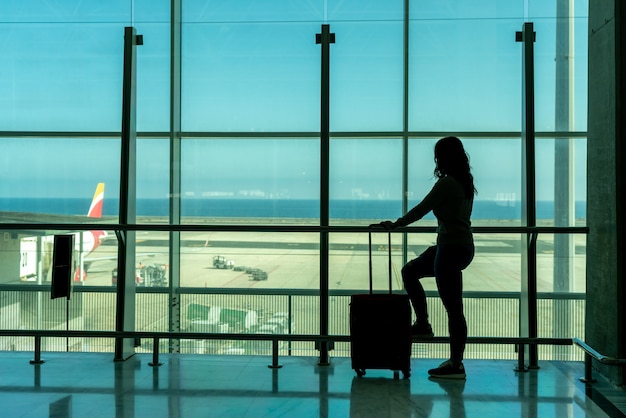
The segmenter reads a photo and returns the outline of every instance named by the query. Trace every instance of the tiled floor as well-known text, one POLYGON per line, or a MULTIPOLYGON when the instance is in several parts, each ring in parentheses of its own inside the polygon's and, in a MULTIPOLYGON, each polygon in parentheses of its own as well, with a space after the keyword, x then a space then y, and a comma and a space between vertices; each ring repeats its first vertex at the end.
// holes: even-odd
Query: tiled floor
POLYGON ((603 405, 608 414, 600 407, 606 398, 598 394, 603 382, 588 391, 596 402, 586 395, 586 386, 577 380, 583 373, 583 363, 543 362, 540 369, 516 374, 513 361, 469 360, 465 362, 468 378, 464 381, 430 381, 425 371, 437 365, 441 360, 414 359, 411 379, 394 379, 393 372, 385 370, 368 370, 365 377, 356 377, 348 358, 332 359, 331 366, 318 366, 315 358, 282 357, 280 370, 267 368, 270 358, 241 356, 162 355, 160 367, 150 367, 151 355, 137 355, 124 362, 112 362, 112 354, 74 353, 43 353, 44 365, 30 365, 31 353, 15 353, 3 352, 0 356, 0 417, 256 417, 444 417, 448 418, 479 417, 592 417, 621 416, 621 412, 611 404, 603 405))

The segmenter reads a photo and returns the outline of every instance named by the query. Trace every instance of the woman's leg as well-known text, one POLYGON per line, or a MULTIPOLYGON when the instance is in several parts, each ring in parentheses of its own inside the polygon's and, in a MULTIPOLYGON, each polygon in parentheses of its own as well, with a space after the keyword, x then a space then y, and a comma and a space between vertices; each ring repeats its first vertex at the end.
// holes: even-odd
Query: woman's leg
POLYGON ((473 258, 474 252, 473 246, 451 245, 439 245, 435 261, 435 274, 438 290, 443 303, 448 315, 448 322, 450 339, 451 361, 456 366, 460 365, 462 361, 466 343, 467 335, 467 325, 463 310, 462 287, 462 270, 468 266, 473 258))
POLYGON ((418 324, 428 324, 428 312, 425 292, 419 280, 424 277, 433 277, 435 273, 434 267, 437 250, 437 246, 432 246, 427 249, 418 257, 410 261, 403 267, 401 272, 405 290, 408 295, 416 315, 418 324))

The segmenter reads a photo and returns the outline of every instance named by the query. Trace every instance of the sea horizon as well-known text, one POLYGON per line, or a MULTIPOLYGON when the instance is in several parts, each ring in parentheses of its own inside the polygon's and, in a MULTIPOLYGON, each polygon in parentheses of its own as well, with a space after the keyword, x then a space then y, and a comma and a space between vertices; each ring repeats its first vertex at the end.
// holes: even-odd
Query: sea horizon
MULTIPOLYGON (((320 208, 319 200, 309 199, 220 198, 187 198, 183 197, 181 201, 181 215, 188 217, 270 218, 319 218, 320 208)), ((86 215, 91 199, 79 198, 0 198, 0 211, 53 214, 58 215, 86 215)), ((398 200, 332 199, 330 203, 330 217, 337 219, 391 219, 399 217, 402 211, 402 202, 398 200)), ((521 219, 521 200, 475 200, 472 219, 491 220, 500 220, 521 219)), ((169 215, 169 200, 165 198, 139 198, 136 202, 136 216, 146 216, 161 217, 169 215)), ((536 201, 536 219, 554 219, 554 201, 536 201)), ((107 198, 103 206, 103 216, 117 216, 119 212, 119 198, 107 198)), ((586 201, 577 201, 575 205, 575 219, 586 219, 586 201)), ((423 219, 435 219, 431 212, 423 219)), ((409 202, 410 208, 419 202, 409 202)))

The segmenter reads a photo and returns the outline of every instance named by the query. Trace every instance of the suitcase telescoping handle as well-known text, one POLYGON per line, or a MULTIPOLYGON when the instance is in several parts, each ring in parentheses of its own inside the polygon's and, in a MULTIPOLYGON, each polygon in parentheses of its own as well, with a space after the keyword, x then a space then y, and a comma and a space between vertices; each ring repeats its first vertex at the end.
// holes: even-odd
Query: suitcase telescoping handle
MULTIPOLYGON (((373 272, 372 249, 372 233, 371 228, 368 232, 369 246, 369 284, 370 294, 373 294, 373 272)), ((388 265, 389 279, 388 277, 389 285, 389 294, 392 294, 392 269, 391 246, 391 232, 389 231, 387 232, 388 238, 388 265)), ((374 225, 370 226, 373 227, 374 225)))

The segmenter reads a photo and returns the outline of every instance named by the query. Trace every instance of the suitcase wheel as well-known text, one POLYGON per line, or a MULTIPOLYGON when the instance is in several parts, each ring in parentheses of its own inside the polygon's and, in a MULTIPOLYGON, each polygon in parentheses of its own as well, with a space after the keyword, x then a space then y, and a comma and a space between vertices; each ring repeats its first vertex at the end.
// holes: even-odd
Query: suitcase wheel
POLYGON ((366 374, 365 369, 354 369, 358 377, 361 377, 365 375, 366 374))

